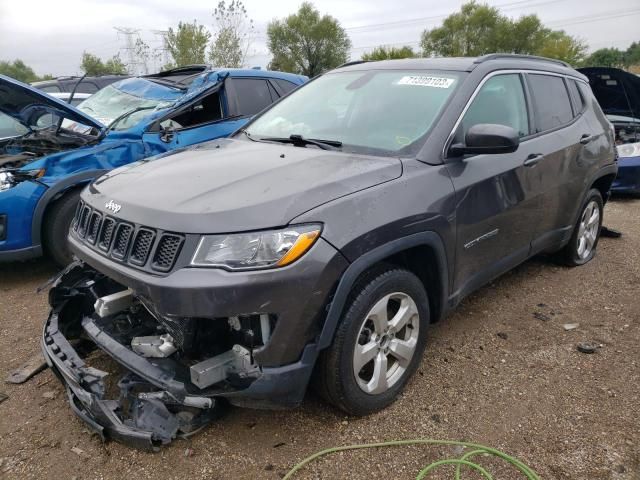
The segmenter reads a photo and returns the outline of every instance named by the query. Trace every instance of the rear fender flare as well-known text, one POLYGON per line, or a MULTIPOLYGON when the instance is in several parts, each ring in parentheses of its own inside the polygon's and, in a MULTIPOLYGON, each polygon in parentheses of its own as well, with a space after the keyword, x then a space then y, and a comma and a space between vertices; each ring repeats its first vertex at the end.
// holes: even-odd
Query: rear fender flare
POLYGON ((437 233, 431 231, 427 232, 421 232, 397 239, 376 248, 362 255, 347 267, 340 280, 333 298, 330 304, 326 319, 318 341, 318 351, 330 346, 333 340, 334 334, 346 304, 348 296, 361 274, 374 265, 393 255, 418 246, 429 246, 434 250, 440 278, 442 295, 440 299, 441 311, 441 317, 446 313, 448 303, 449 287, 449 280, 446 251, 441 238, 437 233))

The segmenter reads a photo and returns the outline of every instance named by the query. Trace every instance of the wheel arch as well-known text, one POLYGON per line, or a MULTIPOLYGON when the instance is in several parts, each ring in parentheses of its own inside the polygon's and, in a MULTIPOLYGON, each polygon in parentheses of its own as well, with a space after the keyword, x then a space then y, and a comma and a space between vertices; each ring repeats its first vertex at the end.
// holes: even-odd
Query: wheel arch
POLYGON ((48 210, 53 203, 68 192, 76 189, 83 188, 92 181, 107 172, 109 170, 92 170, 79 173, 65 178, 49 187, 42 196, 36 206, 32 219, 32 227, 31 232, 33 245, 42 245, 42 231, 43 221, 48 210))
POLYGON ((600 191, 604 204, 608 199, 611 186, 616 178, 616 173, 606 173, 606 172, 600 176, 593 181, 589 189, 589 190, 594 188, 600 191))
POLYGON ((332 300, 328 308, 328 312, 320 334, 318 345, 319 350, 329 347, 333 340, 334 334, 347 302, 350 293, 353 287, 363 274, 381 264, 385 263, 403 267, 417 275, 426 287, 428 295, 432 321, 437 321, 446 315, 448 310, 449 276, 446 252, 442 239, 436 232, 429 231, 414 234, 391 241, 368 252, 361 256, 348 266, 339 281, 332 300))

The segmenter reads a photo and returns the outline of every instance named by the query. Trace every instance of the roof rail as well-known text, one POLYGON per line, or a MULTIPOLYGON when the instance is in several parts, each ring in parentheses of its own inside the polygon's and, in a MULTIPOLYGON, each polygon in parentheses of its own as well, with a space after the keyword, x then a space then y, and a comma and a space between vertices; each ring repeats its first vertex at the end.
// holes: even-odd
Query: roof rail
POLYGON ((364 63, 370 62, 367 60, 356 60, 354 61, 347 62, 342 64, 335 68, 341 68, 364 63))
POLYGON ((476 64, 482 63, 486 61, 504 58, 505 59, 513 59, 532 60, 553 63, 566 67, 571 68, 571 65, 566 62, 560 60, 544 57, 532 55, 517 54, 501 53, 495 53, 493 54, 487 54, 479 57, 473 62, 476 64))

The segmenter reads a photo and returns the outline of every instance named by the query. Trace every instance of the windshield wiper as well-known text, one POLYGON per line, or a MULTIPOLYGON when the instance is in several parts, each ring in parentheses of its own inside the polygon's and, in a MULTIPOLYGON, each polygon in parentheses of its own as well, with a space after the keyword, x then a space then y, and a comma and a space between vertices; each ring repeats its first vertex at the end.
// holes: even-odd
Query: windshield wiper
POLYGON ((303 147, 307 145, 313 145, 325 150, 336 150, 343 146, 341 141, 320 139, 310 139, 297 134, 293 134, 288 137, 279 138, 277 137, 270 137, 260 138, 261 141, 269 141, 283 143, 290 143, 296 146, 303 147))
POLYGON ((119 123, 126 118, 135 113, 144 110, 154 109, 158 106, 144 106, 138 107, 126 112, 119 116, 110 123, 99 138, 102 139, 119 123))

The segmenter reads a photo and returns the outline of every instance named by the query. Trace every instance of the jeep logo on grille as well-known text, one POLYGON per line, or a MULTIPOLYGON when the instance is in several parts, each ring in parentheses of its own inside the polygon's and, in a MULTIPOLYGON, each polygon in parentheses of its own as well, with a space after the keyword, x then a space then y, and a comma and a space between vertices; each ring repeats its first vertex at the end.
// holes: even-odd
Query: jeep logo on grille
POLYGON ((106 209, 110 210, 115 214, 117 214, 121 209, 121 205, 116 203, 112 200, 110 200, 105 206, 106 209))

